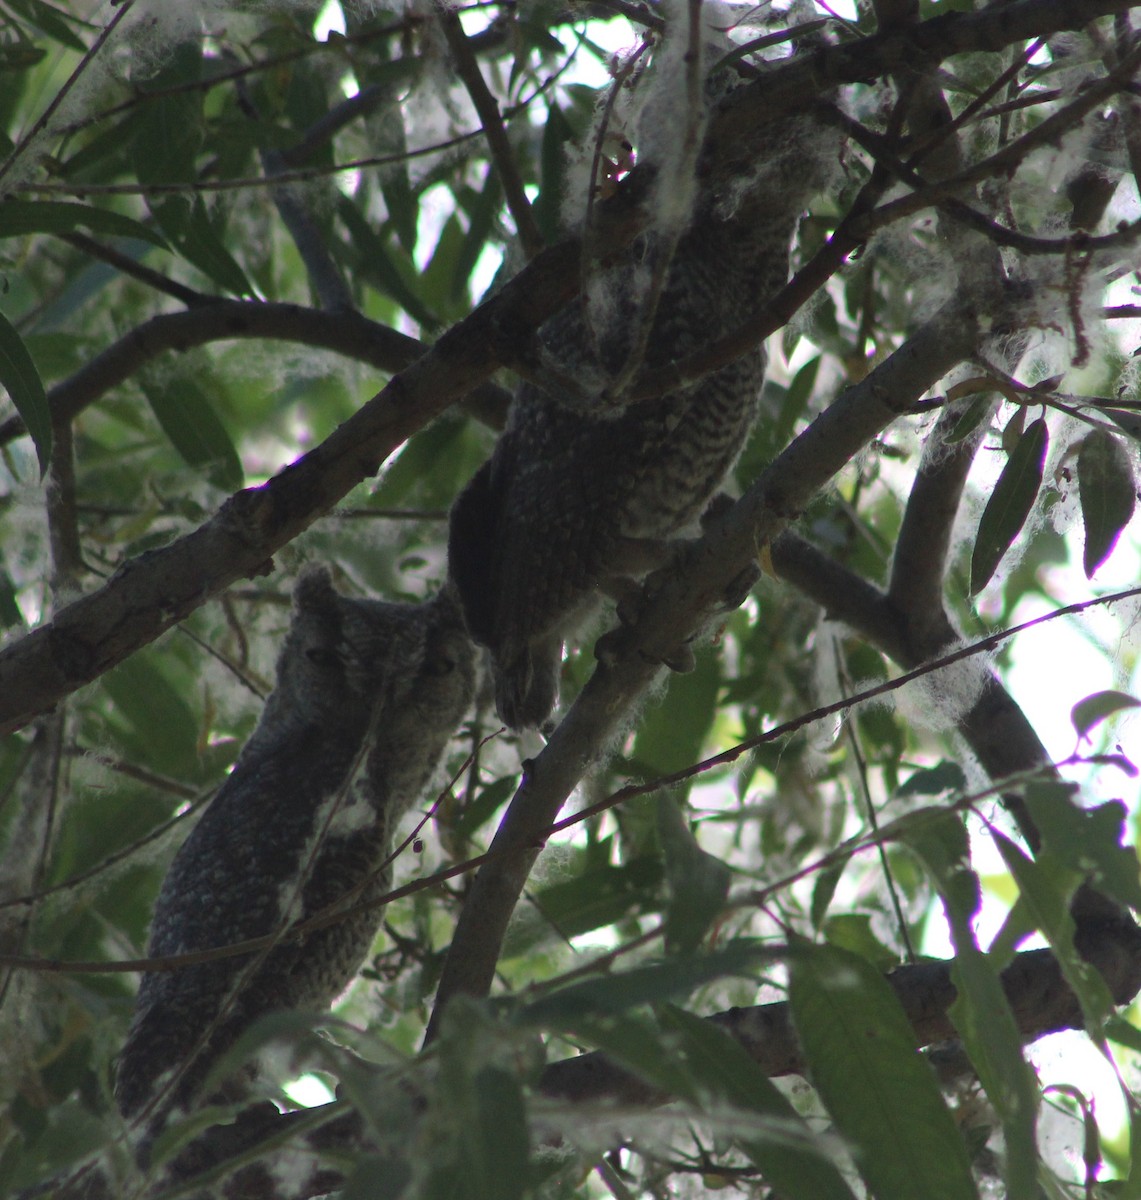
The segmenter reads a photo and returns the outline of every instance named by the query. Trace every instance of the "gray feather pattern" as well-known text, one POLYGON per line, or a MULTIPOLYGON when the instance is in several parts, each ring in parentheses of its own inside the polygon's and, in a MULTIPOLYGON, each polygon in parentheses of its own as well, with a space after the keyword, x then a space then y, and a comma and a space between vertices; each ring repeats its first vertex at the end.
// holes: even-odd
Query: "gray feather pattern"
MULTIPOLYGON (((419 605, 348 599, 334 591, 327 571, 316 569, 302 575, 295 592, 293 621, 278 661, 276 685, 253 735, 228 778, 172 861, 156 905, 147 954, 165 956, 218 947, 279 932, 284 921, 300 921, 342 900, 351 903, 384 894, 391 874, 383 869, 395 824, 428 784, 472 697, 475 654, 450 591, 419 605)), ((213 1063, 259 1015, 280 1009, 323 1009, 350 983, 371 947, 381 915, 373 908, 292 940, 284 939, 266 954, 236 956, 143 976, 131 1028, 117 1067, 116 1098, 125 1117, 138 1115, 177 1070, 179 1078, 155 1106, 158 1115, 191 1103, 213 1063)), ((161 1122, 148 1113, 152 1132, 161 1122)))

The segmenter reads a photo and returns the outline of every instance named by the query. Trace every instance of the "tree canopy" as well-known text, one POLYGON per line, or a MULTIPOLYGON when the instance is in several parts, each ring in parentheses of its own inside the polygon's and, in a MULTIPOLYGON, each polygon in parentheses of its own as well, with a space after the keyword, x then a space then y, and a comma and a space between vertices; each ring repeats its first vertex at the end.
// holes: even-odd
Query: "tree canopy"
POLYGON ((1141 880, 1134 841, 1137 501, 1141 113, 1137 11, 1122 0, 857 0, 850 12, 807 0, 737 7, 692 1, 425 5, 0 1, 0 385, 0 1023, 0 1193, 186 1194, 193 1186, 156 1183, 162 1163, 211 1122, 200 1164, 219 1195, 475 1198, 733 1195, 794 1198, 1136 1195, 1141 1178, 1131 1002, 1141 986, 1141 880), (705 350, 624 378, 620 403, 645 404, 768 341, 761 410, 715 516, 683 543, 620 624, 612 607, 568 644, 556 723, 544 734, 501 729, 487 688, 449 746, 446 786, 425 795, 401 828, 392 894, 368 965, 332 1014, 278 1013, 253 1028, 234 1056, 272 1047, 260 1107, 195 1117, 157 1149, 152 1178, 137 1175, 111 1086, 164 869, 258 721, 301 567, 326 562, 346 595, 420 602, 447 576, 447 509, 495 444, 519 379, 545 382, 534 348, 539 326, 662 227, 665 182, 685 176, 679 194, 731 196, 765 184, 765 157, 806 113, 827 133, 828 178, 798 220, 787 287, 705 350), (1118 1071, 1124 1118, 1107 1123, 1080 1076, 1045 1085, 1029 1046, 1067 1028, 1118 1071), (1068 715, 1073 752, 1049 745, 1023 708, 1068 715), (713 604, 753 566, 759 578, 739 608, 713 604), (695 66, 734 79, 713 101, 694 85, 695 66), (692 671, 662 667, 683 642, 696 650, 692 671))

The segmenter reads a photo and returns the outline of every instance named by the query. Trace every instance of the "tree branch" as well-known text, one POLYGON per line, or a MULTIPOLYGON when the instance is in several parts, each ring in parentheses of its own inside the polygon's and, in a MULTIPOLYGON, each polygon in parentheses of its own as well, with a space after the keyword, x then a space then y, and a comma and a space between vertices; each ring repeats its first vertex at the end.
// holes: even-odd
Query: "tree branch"
POLYGON ((1051 36, 1059 32, 1080 30, 1100 17, 1126 12, 1135 6, 1130 0, 1015 0, 1010 4, 992 5, 975 13, 948 13, 912 26, 892 29, 838 46, 822 47, 774 69, 741 91, 713 124, 715 155, 719 161, 732 161, 735 147, 748 144, 750 130, 767 119, 774 104, 779 112, 793 111, 846 83, 869 82, 894 73, 909 73, 961 53, 1000 50, 1014 43, 1051 36))
MULTIPOLYGON (((217 300, 195 306, 191 311, 156 316, 136 327, 71 376, 46 391, 53 420, 68 421, 161 354, 171 351, 183 352, 212 342, 234 339, 278 340, 329 350, 392 374, 405 369, 426 353, 425 344, 354 312, 329 313, 294 304, 238 300, 217 300)), ((504 388, 482 383, 468 397, 477 412, 487 411, 493 424, 510 400, 504 388)), ((0 446, 26 433, 22 418, 13 415, 0 424, 0 446)))
POLYGON ((65 242, 93 258, 107 263, 123 274, 136 279, 155 290, 170 296, 189 308, 215 302, 219 297, 198 291, 159 272, 132 257, 81 233, 72 232, 57 235, 65 242))
POLYGON ((542 250, 545 244, 524 189, 496 98, 489 89, 456 12, 444 9, 440 18, 443 31, 454 60, 457 73, 464 84, 480 119, 483 131, 526 257, 531 260, 542 250))

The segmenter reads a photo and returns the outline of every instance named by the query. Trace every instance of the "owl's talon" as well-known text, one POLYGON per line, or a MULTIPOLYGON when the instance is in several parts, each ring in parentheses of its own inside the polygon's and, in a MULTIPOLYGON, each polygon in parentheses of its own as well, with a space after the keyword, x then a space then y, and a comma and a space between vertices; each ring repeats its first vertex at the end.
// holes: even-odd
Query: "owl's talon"
POLYGON ((662 656, 660 661, 672 671, 681 674, 691 673, 696 667, 696 659, 692 646, 688 643, 682 643, 671 651, 668 655, 662 656))
POLYGON ((752 562, 739 572, 723 591, 721 604, 726 611, 736 610, 742 604, 761 576, 761 570, 757 563, 752 562))
POLYGON ((620 655, 622 643, 625 639, 626 633, 626 626, 622 624, 602 635, 595 643, 594 654, 597 661, 607 667, 612 667, 620 655))

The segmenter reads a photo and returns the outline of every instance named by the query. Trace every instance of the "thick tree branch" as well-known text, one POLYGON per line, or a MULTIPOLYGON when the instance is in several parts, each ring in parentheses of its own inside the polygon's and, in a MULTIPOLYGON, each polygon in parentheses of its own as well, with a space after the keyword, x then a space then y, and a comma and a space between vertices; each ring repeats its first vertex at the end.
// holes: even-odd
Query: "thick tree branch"
MULTIPOLYGON (((1002 974, 1002 983, 1021 1034, 1027 1042, 1059 1030, 1084 1028, 1082 1010, 1049 950, 1020 952, 1002 974)), ((575 1102, 611 1101, 626 1104, 660 1103, 669 1099, 599 1052, 595 1052, 548 1065, 540 1080, 541 1093, 575 1102)), ((708 1018, 741 1043, 767 1075, 774 1077, 803 1072, 806 1066, 786 1002, 730 1010, 708 1018)), ((915 1031, 917 1047, 927 1046, 959 1037, 947 1013, 957 994, 951 978, 952 960, 904 965, 887 977, 915 1031)), ((1102 936, 1083 947, 1083 956, 1101 975, 1118 1004, 1128 1003, 1141 987, 1141 931, 1132 925, 1107 927, 1102 936)))

